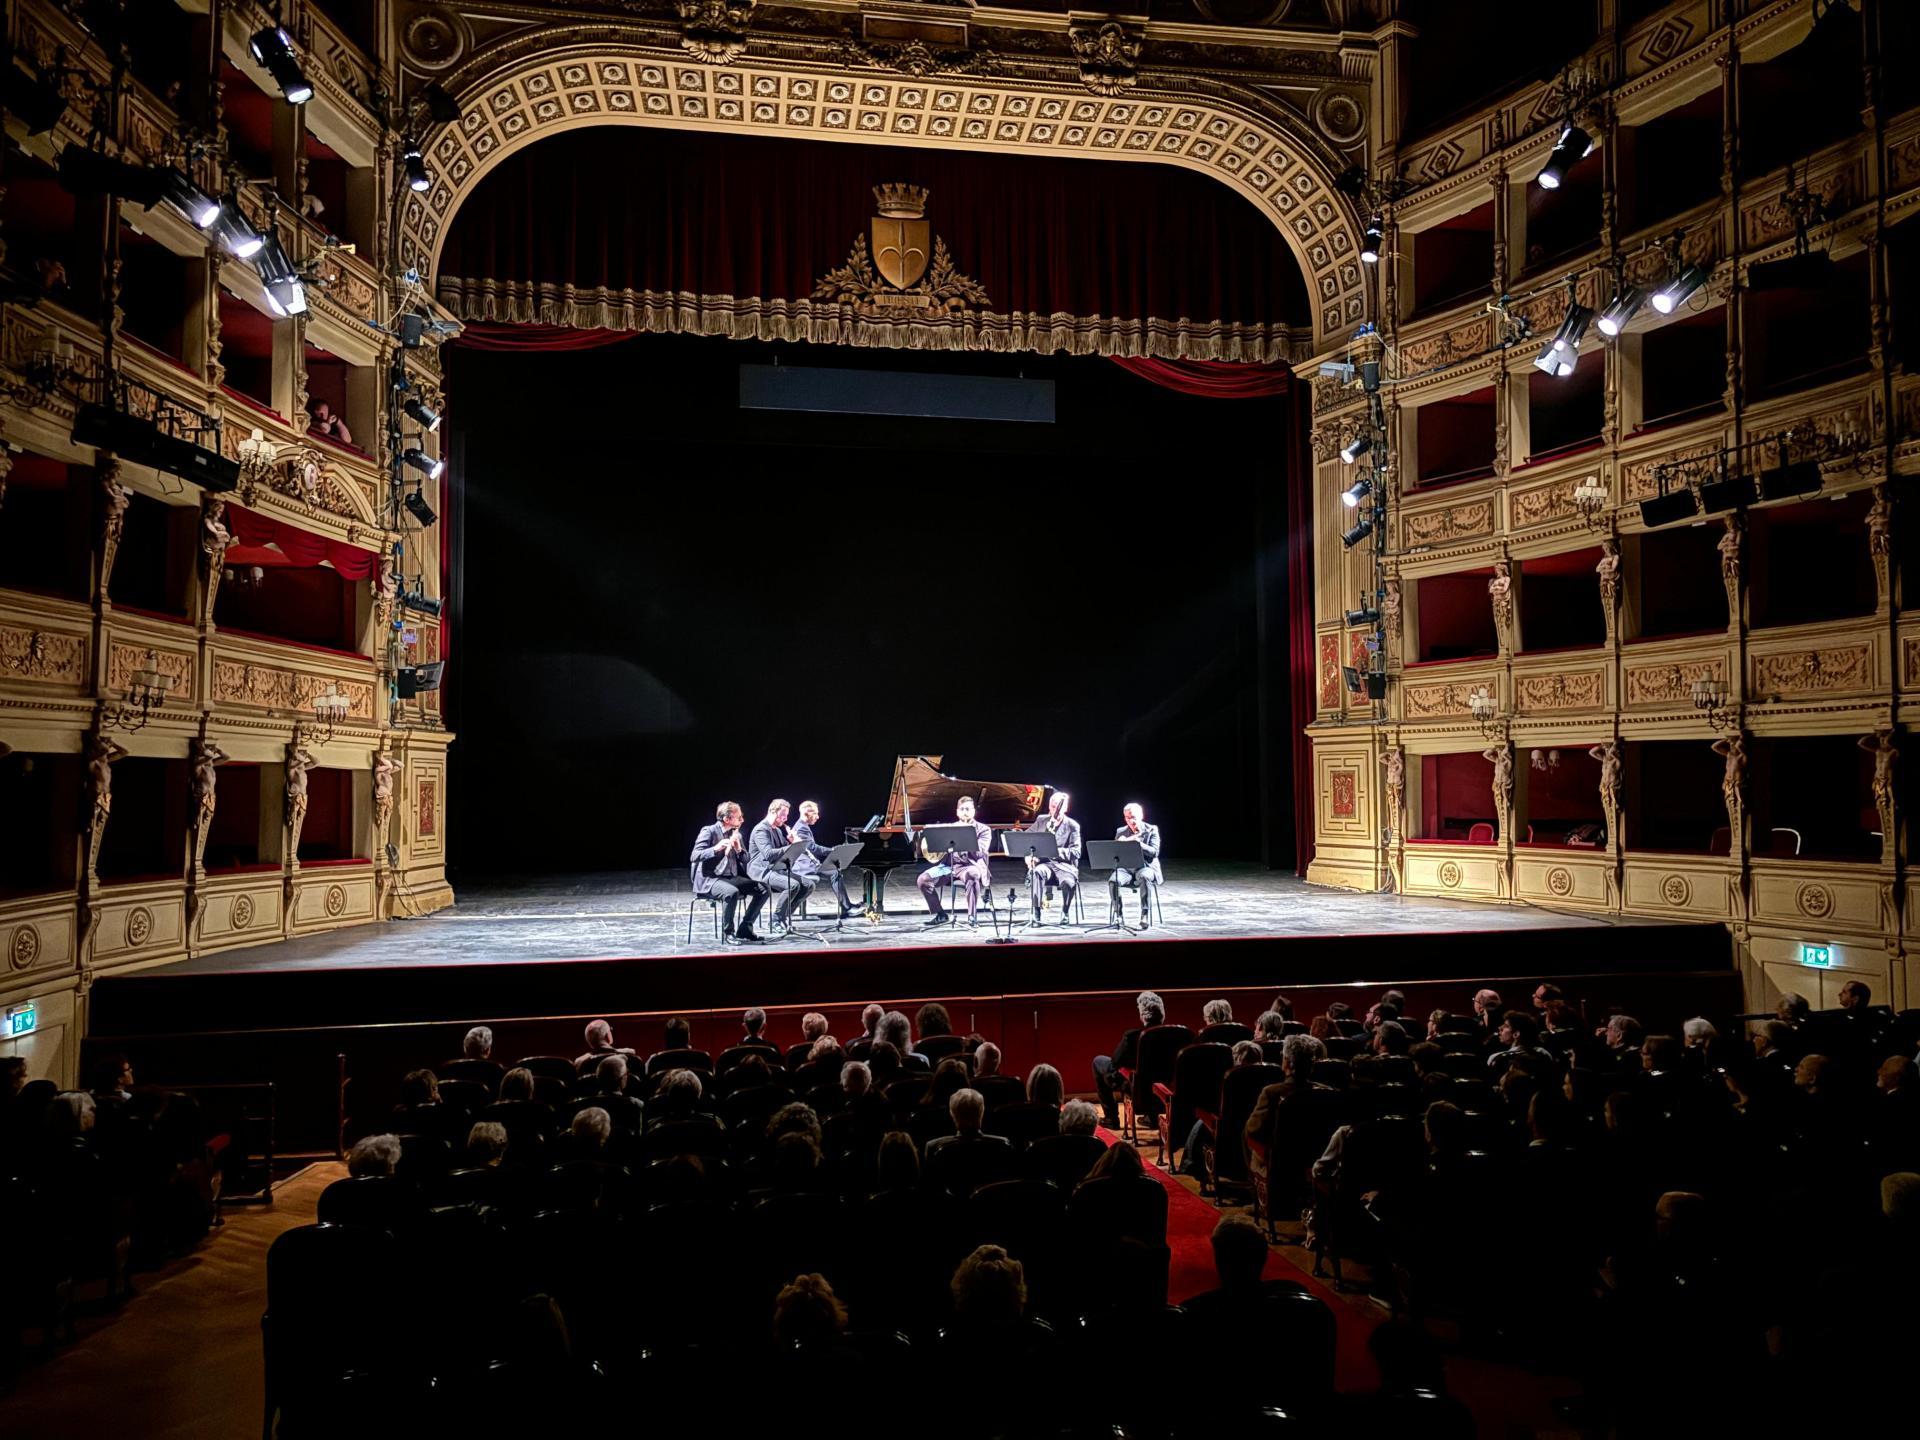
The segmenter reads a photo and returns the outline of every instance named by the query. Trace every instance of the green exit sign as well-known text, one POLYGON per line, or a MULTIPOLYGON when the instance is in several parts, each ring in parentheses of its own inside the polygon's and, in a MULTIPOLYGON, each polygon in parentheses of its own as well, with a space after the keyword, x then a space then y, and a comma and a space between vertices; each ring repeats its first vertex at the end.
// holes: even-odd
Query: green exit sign
POLYGON ((1800 963, 1807 966, 1819 968, 1831 967, 1833 960, 1831 945, 1825 944, 1802 943, 1800 963))
POLYGON ((7 1033, 10 1038, 22 1036, 31 1033, 37 1026, 37 1012, 33 1005, 29 1004, 7 1012, 7 1033))

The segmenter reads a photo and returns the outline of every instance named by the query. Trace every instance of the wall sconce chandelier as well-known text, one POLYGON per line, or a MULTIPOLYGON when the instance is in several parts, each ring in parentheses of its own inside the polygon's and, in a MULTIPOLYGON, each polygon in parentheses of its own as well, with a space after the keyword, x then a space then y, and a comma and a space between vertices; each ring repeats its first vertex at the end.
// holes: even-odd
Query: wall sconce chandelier
POLYGON ((1690 694, 1695 709, 1702 714, 1714 730, 1736 730, 1739 722, 1728 706, 1728 683, 1716 677, 1702 676, 1692 680, 1690 694))
POLYGON ((337 682, 328 682, 326 688, 315 694, 311 703, 316 720, 324 729, 323 739, 329 741, 333 738, 336 724, 345 719, 351 708, 351 698, 340 690, 337 682))
POLYGON ((1598 475, 1585 476, 1572 490, 1571 497, 1575 507, 1584 521, 1589 524, 1597 522, 1605 511, 1609 498, 1609 491, 1598 475))
POLYGON ((1499 732, 1499 708, 1497 699, 1484 684, 1468 694, 1467 698, 1470 715, 1484 738, 1493 739, 1499 732))
POLYGON ((175 683, 175 678, 157 669, 157 652, 148 648, 142 666, 132 672, 120 707, 107 717, 107 726, 132 732, 142 729, 148 724, 154 711, 162 708, 175 683))
POLYGON ((247 438, 237 443, 237 456, 244 478, 256 481, 263 478, 273 468, 277 454, 277 444, 266 438, 261 428, 253 428, 247 438))

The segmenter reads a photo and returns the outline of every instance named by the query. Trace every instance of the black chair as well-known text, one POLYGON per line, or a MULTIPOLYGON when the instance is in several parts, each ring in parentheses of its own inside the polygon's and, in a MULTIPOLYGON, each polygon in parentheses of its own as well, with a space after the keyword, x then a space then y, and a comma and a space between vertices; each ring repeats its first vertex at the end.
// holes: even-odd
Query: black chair
POLYGON ((1222 1043, 1201 1041, 1186 1045, 1175 1056, 1171 1083, 1154 1082, 1153 1091, 1159 1110, 1157 1121, 1161 1167, 1170 1169, 1173 1145, 1186 1143, 1200 1109, 1217 1111, 1222 1078, 1231 1065, 1231 1047, 1222 1043))
POLYGON ((921 1037, 913 1048, 926 1057, 931 1064, 937 1066, 942 1059, 961 1055, 967 1048, 965 1036, 945 1035, 921 1037))
POLYGON ((421 1212, 419 1193, 412 1182, 396 1175, 346 1178, 332 1182, 320 1193, 316 1215, 321 1224, 348 1225, 381 1230, 398 1235, 404 1233, 421 1212))
POLYGON ((1205 1373, 1209 1378, 1209 1405, 1217 1415, 1249 1415, 1263 1408, 1279 1408, 1291 1416, 1314 1416, 1323 1412, 1333 1396, 1336 1331, 1333 1313, 1325 1303, 1294 1282, 1273 1280, 1242 1293, 1215 1290, 1186 1301, 1188 1355, 1168 1373, 1205 1373))
POLYGON ((1010 1179, 975 1189, 968 1203, 970 1226, 975 1244, 999 1244, 1025 1265, 1031 1305, 1050 1306, 1064 1274, 1066 1256, 1065 1197, 1050 1182, 1027 1179, 1010 1179))
POLYGON ((832 1284, 844 1281, 844 1208, 839 1196, 822 1194, 786 1194, 769 1196, 750 1206, 745 1215, 754 1282, 762 1300, 769 1308, 777 1291, 801 1273, 822 1273, 832 1284))
POLYGON ((958 1198, 970 1196, 982 1188, 1013 1179, 1018 1172, 1018 1160, 1012 1147, 997 1137, 956 1138, 927 1153, 922 1172, 923 1183, 932 1188, 943 1189, 958 1198))
POLYGON ((691 943, 693 936, 694 922, 698 907, 703 903, 707 905, 711 919, 713 939, 718 942, 721 938, 722 915, 724 908, 723 898, 709 894, 705 895, 694 894, 689 900, 686 942, 691 943))
POLYGON ((493 1092, 476 1080, 443 1079, 438 1083, 442 1106, 457 1113, 465 1123, 450 1126, 455 1132, 448 1137, 458 1143, 464 1143, 466 1124, 471 1122, 471 1118, 492 1102, 493 1092))
POLYGON ((1059 1109, 1047 1104, 1024 1101, 994 1108, 986 1118, 984 1127, 988 1132, 1007 1138, 1018 1151, 1040 1140, 1058 1134, 1059 1109))
POLYGON ((1172 1085, 1177 1053, 1194 1040, 1190 1028, 1184 1025, 1164 1024, 1141 1030, 1136 1043, 1136 1065, 1133 1070, 1119 1072, 1127 1082, 1121 1095, 1122 1131, 1126 1138, 1139 1145, 1139 1120, 1146 1119, 1156 1126, 1163 1107, 1154 1090, 1155 1085, 1172 1085))
POLYGON ((990 1111, 999 1106, 1022 1104, 1026 1098, 1025 1085, 1015 1076, 997 1074, 988 1076, 974 1077, 969 1086, 980 1093, 990 1111))
POLYGON ((676 1069, 686 1069, 706 1075, 712 1073, 713 1067, 712 1057, 708 1052, 689 1048, 673 1048, 657 1052, 648 1058, 645 1068, 645 1075, 654 1076, 676 1069))
POLYGON ((267 1256, 267 1308, 261 1320, 265 1377, 264 1436, 271 1440, 278 1419, 298 1416, 317 1424, 329 1417, 338 1420, 338 1396, 349 1375, 393 1377, 405 1371, 412 1351, 405 1334, 416 1311, 402 1278, 408 1271, 398 1242, 385 1231, 321 1223, 287 1230, 272 1243, 267 1256))
POLYGON ((1218 1202, 1222 1185, 1242 1187, 1250 1183, 1244 1129, 1263 1090, 1286 1079, 1283 1067, 1270 1064, 1258 1064, 1231 1068, 1222 1079, 1218 1112, 1202 1111, 1200 1117, 1210 1134, 1206 1148, 1206 1179, 1218 1202))
POLYGON ((847 1253, 847 1296, 862 1325, 883 1324, 917 1334, 929 1333, 948 1313, 952 1273, 972 1248, 964 1205, 941 1192, 920 1189, 879 1193, 853 1204, 847 1212, 847 1233, 860 1241, 847 1253))
POLYGON ((714 1073, 720 1076, 725 1074, 750 1056, 757 1055, 764 1059, 770 1068, 782 1068, 782 1056, 775 1046, 762 1042, 745 1042, 730 1047, 720 1054, 714 1063, 714 1073))
POLYGON ((521 1058, 515 1068, 526 1068, 537 1078, 545 1077, 557 1081, 563 1089, 570 1088, 579 1078, 573 1061, 564 1057, 548 1055, 521 1058))
POLYGON ((445 1100, 445 1084, 450 1081, 470 1081, 479 1084, 490 1098, 497 1095, 499 1084, 504 1072, 501 1066, 491 1060, 463 1058, 445 1061, 435 1067, 435 1074, 440 1082, 443 1101, 445 1100))
POLYGON ((1231 1046, 1242 1041, 1253 1040, 1254 1034, 1250 1027, 1239 1022, 1227 1021, 1203 1026, 1196 1036, 1196 1041, 1202 1043, 1219 1043, 1231 1046))
POLYGON ((1055 1133, 1035 1140, 1027 1147, 1023 1160, 1024 1172, 1028 1178, 1050 1181, 1064 1193, 1071 1194, 1106 1151, 1106 1143, 1097 1136, 1055 1133))

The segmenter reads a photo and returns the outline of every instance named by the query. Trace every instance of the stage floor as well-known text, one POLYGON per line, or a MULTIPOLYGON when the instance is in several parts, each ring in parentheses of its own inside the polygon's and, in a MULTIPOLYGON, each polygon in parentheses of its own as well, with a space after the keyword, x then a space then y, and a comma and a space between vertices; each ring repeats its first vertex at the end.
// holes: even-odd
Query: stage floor
MULTIPOLYGON (((984 945, 993 933, 982 914, 978 930, 959 924, 929 930, 910 871, 896 872, 888 890, 889 913, 877 924, 850 920, 836 933, 830 921, 802 921, 800 935, 761 948, 720 950, 705 906, 695 908, 689 944, 687 872, 675 870, 575 875, 463 884, 455 907, 419 919, 348 929, 201 956, 144 972, 148 975, 208 975, 287 970, 469 965, 611 958, 650 958, 819 952, 822 940, 833 949, 946 949, 984 945)), ((1251 864, 1180 862, 1161 893, 1166 922, 1135 938, 1138 942, 1434 935, 1611 928, 1610 919, 1537 908, 1329 890, 1251 864)), ((1056 909, 1043 927, 1017 929, 1022 945, 1082 946, 1129 939, 1100 925, 1107 919, 1107 887, 1097 879, 1086 895, 1084 924, 1060 925, 1056 909)), ((1001 864, 994 880, 1004 927, 1009 884, 1019 889, 1016 919, 1029 916, 1019 868, 1001 864)), ((831 911, 831 895, 823 890, 814 908, 831 911)), ((1128 896, 1128 920, 1138 923, 1137 900, 1128 896)))

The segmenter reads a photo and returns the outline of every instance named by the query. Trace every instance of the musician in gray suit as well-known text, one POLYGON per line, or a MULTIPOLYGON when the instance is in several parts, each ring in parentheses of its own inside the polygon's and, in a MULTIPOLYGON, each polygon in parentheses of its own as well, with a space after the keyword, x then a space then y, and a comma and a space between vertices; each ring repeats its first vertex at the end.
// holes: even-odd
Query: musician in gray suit
POLYGON ((1083 852, 1081 824, 1069 816, 1070 793, 1056 790, 1049 799, 1047 816, 1027 828, 1034 831, 1045 831, 1054 835, 1058 857, 1050 862, 1027 858, 1029 884, 1035 922, 1039 920, 1047 890, 1051 887, 1059 888, 1062 904, 1062 924, 1067 923, 1074 891, 1079 883, 1078 863, 1083 852))
POLYGON ((776 858, 794 841, 786 827, 791 808, 786 799, 775 799, 769 803, 765 819, 754 827, 750 838, 748 852, 748 875, 772 892, 784 895, 776 911, 776 919, 783 924, 789 922, 804 895, 817 884, 817 874, 803 874, 775 864, 776 858))
POLYGON ((743 813, 739 804, 727 800, 716 807, 716 822, 700 829, 689 856, 694 895, 718 897, 723 902, 722 934, 729 943, 762 943, 752 926, 767 900, 767 889, 748 877, 744 861, 744 847, 739 834, 743 813), (742 893, 751 896, 745 920, 736 931, 735 920, 738 901, 742 893))
MULTIPOLYGON (((820 808, 814 800, 803 800, 799 807, 799 819, 792 828, 791 833, 795 841, 806 842, 809 850, 795 861, 795 872, 814 876, 817 884, 820 863, 831 853, 830 848, 815 842, 813 828, 820 818, 820 808)), ((841 919, 850 918, 860 913, 860 909, 849 901, 843 871, 835 871, 827 878, 838 902, 841 919)))
POLYGON ((950 924, 953 918, 943 909, 939 891, 949 876, 964 887, 969 924, 974 924, 979 896, 991 886, 991 877, 988 857, 993 842, 991 827, 975 820, 975 801, 964 795, 957 801, 955 825, 972 825, 978 838, 973 851, 951 851, 918 877, 916 883, 931 913, 924 926, 932 927, 950 924))
POLYGON ((1141 924, 1143 928, 1151 924, 1151 887, 1156 887, 1162 882, 1160 833, 1157 826, 1145 822, 1143 808, 1137 803, 1129 803, 1123 810, 1124 824, 1115 831, 1116 841, 1138 840, 1143 852, 1143 863, 1137 872, 1117 868, 1110 877, 1111 905, 1117 909, 1121 906, 1120 890, 1131 882, 1140 886, 1142 910, 1141 924))

